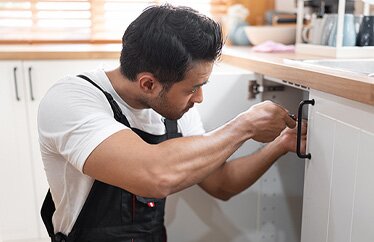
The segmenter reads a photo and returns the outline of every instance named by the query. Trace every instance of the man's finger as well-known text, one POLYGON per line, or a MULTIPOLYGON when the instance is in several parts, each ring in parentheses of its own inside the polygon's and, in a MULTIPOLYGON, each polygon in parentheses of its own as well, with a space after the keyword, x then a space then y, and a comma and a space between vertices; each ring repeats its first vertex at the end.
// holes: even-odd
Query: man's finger
POLYGON ((302 122, 302 135, 305 135, 307 132, 307 120, 303 119, 302 122))
POLYGON ((287 114, 294 120, 296 121, 297 119, 295 114, 289 114, 291 113, 287 114))
POLYGON ((291 115, 287 113, 287 114, 285 118, 286 125, 290 128, 295 128, 296 126, 296 117, 294 118, 295 117, 291 117, 291 115))

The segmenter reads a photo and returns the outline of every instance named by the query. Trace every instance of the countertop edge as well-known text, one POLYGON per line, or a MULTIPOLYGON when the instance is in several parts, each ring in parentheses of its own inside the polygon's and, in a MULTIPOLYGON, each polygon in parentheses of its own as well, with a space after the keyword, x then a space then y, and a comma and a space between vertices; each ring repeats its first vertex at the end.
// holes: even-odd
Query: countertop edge
MULTIPOLYGON (((254 72, 280 79, 288 81, 314 89, 325 92, 356 101, 374 106, 374 83, 373 78, 352 75, 348 75, 337 71, 333 72, 329 72, 325 70, 321 70, 302 68, 289 65, 282 62, 286 58, 322 58, 319 56, 303 56, 293 53, 287 54, 259 53, 251 52, 249 47, 236 48, 225 47, 221 59, 225 63, 233 65, 254 72)), ((80 44, 76 45, 25 45, 21 46, 11 45, 0 45, 0 60, 73 60, 96 59, 118 59, 122 48, 121 44, 105 44, 100 45, 80 44)))
POLYGON ((64 60, 69 59, 73 60, 90 59, 118 59, 120 56, 120 52, 111 52, 105 51, 101 52, 97 51, 93 52, 71 51, 67 52, 55 52, 51 51, 45 52, 37 52, 39 51, 32 52, 30 51, 26 53, 24 52, 0 52, 0 60, 64 60))
POLYGON ((243 68, 257 73, 288 81, 314 89, 332 94, 349 99, 374 106, 374 82, 367 81, 370 77, 362 78, 355 76, 345 76, 337 71, 333 73, 325 70, 321 70, 302 68, 284 64, 281 58, 277 59, 266 59, 266 57, 262 58, 257 55, 250 56, 250 55, 244 57, 229 53, 224 52, 221 58, 223 62, 243 68))
POLYGON ((55 44, 50 44, 48 45, 0 45, 0 60, 43 60, 80 59, 114 59, 120 57, 121 48, 122 48, 121 44, 72 44, 61 45, 55 44))

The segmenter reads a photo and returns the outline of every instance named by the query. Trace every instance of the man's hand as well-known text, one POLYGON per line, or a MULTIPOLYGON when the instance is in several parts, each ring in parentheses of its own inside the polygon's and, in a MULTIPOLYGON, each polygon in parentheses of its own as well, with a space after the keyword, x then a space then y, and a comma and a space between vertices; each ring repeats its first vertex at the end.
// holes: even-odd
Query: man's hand
MULTIPOLYGON (((233 196, 243 191, 256 182, 274 163, 278 158, 290 151, 294 152, 296 151, 297 127, 290 128, 286 127, 274 141, 269 143, 258 151, 243 157, 238 158, 224 164, 207 178, 199 184, 203 189, 213 196, 223 200, 227 200, 233 196)), ((307 123, 303 121, 302 130, 302 152, 305 152, 305 144, 307 128, 307 123)))
MULTIPOLYGON (((281 148, 283 149, 284 153, 291 152, 296 152, 297 136, 297 127, 293 128, 294 129, 287 128, 282 131, 279 137, 277 137, 276 142, 278 142, 281 148)), ((306 149, 306 145, 307 127, 307 121, 303 119, 302 124, 301 135, 301 153, 305 153, 306 149)))
POLYGON ((279 105, 274 103, 270 101, 266 101, 253 106, 247 111, 242 114, 245 119, 245 123, 246 127, 254 140, 261 142, 268 142, 272 141, 281 134, 281 133, 286 127, 293 128, 296 126, 296 122, 289 116, 288 111, 279 105))

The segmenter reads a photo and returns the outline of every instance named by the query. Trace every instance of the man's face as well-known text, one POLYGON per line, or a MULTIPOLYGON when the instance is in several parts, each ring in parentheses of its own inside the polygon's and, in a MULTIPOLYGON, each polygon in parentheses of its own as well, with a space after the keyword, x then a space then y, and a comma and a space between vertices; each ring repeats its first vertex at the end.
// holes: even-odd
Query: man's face
POLYGON ((200 103, 203 101, 203 97, 202 86, 207 83, 209 77, 212 71, 213 66, 214 62, 199 61, 193 64, 192 68, 186 73, 185 78, 181 81, 172 85, 167 91, 162 90, 157 98, 151 105, 153 109, 164 117, 169 119, 174 120, 181 118, 189 109, 193 107, 195 103, 200 103))

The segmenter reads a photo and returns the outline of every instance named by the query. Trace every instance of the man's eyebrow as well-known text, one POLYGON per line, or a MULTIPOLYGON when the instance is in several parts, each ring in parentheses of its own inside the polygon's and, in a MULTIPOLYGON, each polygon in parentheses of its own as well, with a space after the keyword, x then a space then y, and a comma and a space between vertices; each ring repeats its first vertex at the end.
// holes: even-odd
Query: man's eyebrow
POLYGON ((202 83, 196 84, 192 87, 195 88, 196 88, 204 85, 208 83, 208 80, 207 80, 202 83))

